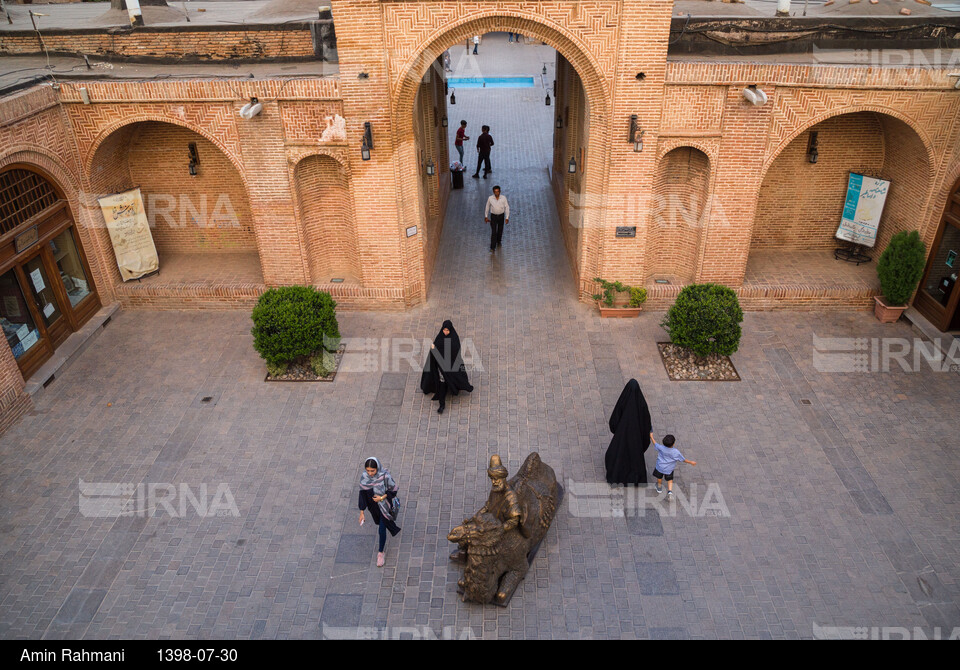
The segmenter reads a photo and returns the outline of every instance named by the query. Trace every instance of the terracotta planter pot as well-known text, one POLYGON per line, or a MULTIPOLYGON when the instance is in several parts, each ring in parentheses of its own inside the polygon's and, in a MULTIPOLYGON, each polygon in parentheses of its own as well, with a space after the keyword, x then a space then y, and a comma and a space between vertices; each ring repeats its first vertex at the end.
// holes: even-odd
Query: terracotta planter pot
POLYGON ((899 319, 908 306, 907 305, 899 306, 888 306, 881 297, 875 295, 875 317, 882 323, 893 323, 899 320, 899 319))
POLYGON ((598 307, 602 318, 634 318, 638 316, 642 310, 642 307, 637 307, 633 308, 629 307, 606 307, 603 303, 598 301, 598 307))

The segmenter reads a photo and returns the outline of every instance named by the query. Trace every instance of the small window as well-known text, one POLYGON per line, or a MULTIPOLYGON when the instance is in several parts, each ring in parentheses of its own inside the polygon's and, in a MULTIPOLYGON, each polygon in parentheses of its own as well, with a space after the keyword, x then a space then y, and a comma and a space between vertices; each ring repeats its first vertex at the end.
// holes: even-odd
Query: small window
POLYGON ((0 174, 0 234, 10 232, 20 225, 58 202, 59 198, 51 185, 37 173, 21 169, 11 169, 0 174))

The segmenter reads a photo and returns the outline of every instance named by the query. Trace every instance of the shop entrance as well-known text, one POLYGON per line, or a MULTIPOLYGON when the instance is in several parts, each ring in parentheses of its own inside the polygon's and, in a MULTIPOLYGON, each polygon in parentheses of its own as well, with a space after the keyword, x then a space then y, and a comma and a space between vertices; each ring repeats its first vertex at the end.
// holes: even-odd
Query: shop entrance
POLYGON ((945 212, 935 239, 921 286, 914 303, 918 311, 922 314, 941 331, 960 331, 960 291, 957 287, 958 277, 960 270, 960 212, 960 180, 954 186, 948 198, 945 212))
POLYGON ((7 344, 11 349, 23 376, 27 378, 43 364, 69 335, 79 329, 101 306, 66 200, 45 177, 25 166, 15 166, 0 173, 0 322, 7 344))

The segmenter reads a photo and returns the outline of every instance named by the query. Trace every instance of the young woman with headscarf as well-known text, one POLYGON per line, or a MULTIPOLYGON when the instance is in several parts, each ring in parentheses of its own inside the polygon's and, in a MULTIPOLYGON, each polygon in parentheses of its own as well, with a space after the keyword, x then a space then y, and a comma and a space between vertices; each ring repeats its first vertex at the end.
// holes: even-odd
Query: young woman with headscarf
POLYGON ((637 381, 632 378, 625 386, 610 417, 609 426, 613 436, 605 455, 606 475, 607 482, 611 484, 636 485, 647 482, 647 474, 644 457, 644 453, 650 444, 651 420, 649 409, 637 381))
POLYGON ((384 552, 386 540, 386 533, 388 529, 393 537, 402 530, 396 524, 397 505, 392 504, 397 495, 398 487, 389 471, 382 467, 378 459, 370 456, 364 463, 364 470, 361 474, 360 480, 359 503, 360 514, 359 521, 362 526, 364 522, 364 510, 369 511, 374 521, 378 525, 379 539, 379 546, 377 558, 377 566, 381 567, 385 564, 384 552))
POLYGON ((462 358, 460 339, 450 320, 446 320, 432 345, 422 374, 420 387, 423 393, 434 393, 432 400, 439 400, 438 413, 444 413, 447 391, 457 396, 460 391, 472 392, 473 388, 469 381, 462 358))

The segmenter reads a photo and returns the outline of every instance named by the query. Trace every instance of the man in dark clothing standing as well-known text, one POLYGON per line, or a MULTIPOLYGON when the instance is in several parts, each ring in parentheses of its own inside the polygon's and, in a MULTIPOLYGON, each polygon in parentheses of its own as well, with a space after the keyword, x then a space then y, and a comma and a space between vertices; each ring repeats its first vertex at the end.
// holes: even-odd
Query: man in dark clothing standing
POLYGON ((473 178, 479 178, 481 164, 484 164, 484 173, 483 177, 487 178, 488 174, 492 172, 490 157, 491 148, 494 144, 494 140, 489 133, 490 127, 485 124, 482 128, 482 133, 478 138, 477 145, 478 153, 478 159, 477 168, 473 178))

